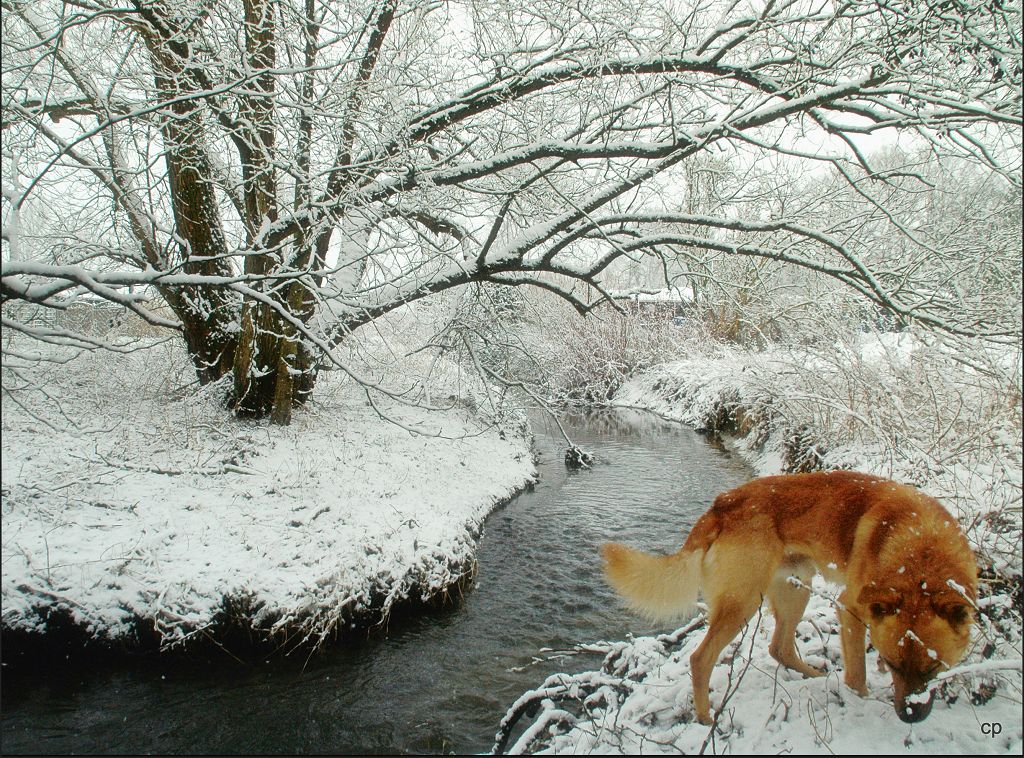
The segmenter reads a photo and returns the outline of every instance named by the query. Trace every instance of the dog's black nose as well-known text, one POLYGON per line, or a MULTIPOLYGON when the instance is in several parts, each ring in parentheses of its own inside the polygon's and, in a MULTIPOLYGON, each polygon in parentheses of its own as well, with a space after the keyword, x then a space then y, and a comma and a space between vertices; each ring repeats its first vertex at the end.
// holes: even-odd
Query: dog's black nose
POLYGON ((910 723, 915 723, 924 720, 929 714, 932 707, 931 696, 926 702, 913 702, 905 701, 900 705, 896 709, 898 716, 903 722, 910 723))

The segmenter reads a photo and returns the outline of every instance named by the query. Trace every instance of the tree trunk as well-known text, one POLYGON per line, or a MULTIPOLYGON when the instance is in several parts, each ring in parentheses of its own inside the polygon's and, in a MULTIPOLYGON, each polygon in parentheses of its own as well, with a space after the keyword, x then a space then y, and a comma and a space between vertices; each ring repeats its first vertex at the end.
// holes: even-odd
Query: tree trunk
MULTIPOLYGON (((305 400, 309 393, 296 394, 298 385, 313 385, 309 380, 298 381, 311 367, 312 362, 300 348, 299 329, 284 313, 306 323, 313 310, 304 308, 304 289, 298 282, 261 290, 271 302, 248 299, 243 306, 239 343, 233 363, 234 385, 233 408, 237 414, 259 417, 270 416, 272 423, 289 424, 293 406, 305 400)), ((271 72, 276 60, 273 4, 268 0, 245 0, 244 31, 247 58, 251 69, 260 72, 254 81, 253 92, 242 99, 243 120, 247 130, 246 143, 253 147, 242 160, 247 235, 251 246, 258 245, 257 231, 278 218, 276 179, 271 159, 275 143, 274 98, 275 81, 271 72)), ((294 251, 285 249, 260 253, 254 249, 246 258, 245 273, 254 276, 267 276, 280 269, 294 251)), ((290 269, 302 264, 302 253, 287 261, 290 269)))
POLYGON ((285 425, 290 423, 292 408, 302 404, 309 398, 316 380, 315 352, 302 341, 300 331, 294 322, 282 315, 278 308, 284 310, 301 323, 305 323, 312 313, 312 301, 302 284, 294 283, 286 288, 285 298, 278 300, 277 308, 264 302, 248 303, 243 317, 242 330, 235 356, 233 408, 237 414, 254 417, 270 417, 274 423, 285 425))
MULTIPOLYGON (((166 261, 170 268, 178 264, 185 274, 226 278, 233 276, 214 190, 209 178, 214 173, 206 151, 203 113, 196 99, 181 96, 194 89, 186 73, 187 51, 180 42, 172 42, 151 34, 145 37, 154 68, 156 88, 168 103, 174 117, 166 119, 162 127, 173 214, 179 243, 176 252, 179 261, 166 261)), ((214 285, 194 284, 179 288, 161 288, 161 293, 182 323, 186 345, 201 384, 216 381, 230 371, 237 339, 235 326, 240 298, 229 289, 214 285)))

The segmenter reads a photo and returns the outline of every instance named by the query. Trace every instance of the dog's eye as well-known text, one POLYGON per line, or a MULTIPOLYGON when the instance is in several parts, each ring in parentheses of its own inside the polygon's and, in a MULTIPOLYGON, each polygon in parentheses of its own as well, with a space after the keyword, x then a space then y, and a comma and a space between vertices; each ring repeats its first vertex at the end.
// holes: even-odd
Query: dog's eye
POLYGON ((896 611, 896 605, 892 603, 878 602, 870 604, 869 609, 873 618, 880 618, 893 615, 896 611))
POLYGON ((953 625, 958 626, 962 625, 968 622, 970 618, 970 609, 967 605, 957 604, 958 605, 947 606, 937 611, 939 615, 943 617, 953 625))

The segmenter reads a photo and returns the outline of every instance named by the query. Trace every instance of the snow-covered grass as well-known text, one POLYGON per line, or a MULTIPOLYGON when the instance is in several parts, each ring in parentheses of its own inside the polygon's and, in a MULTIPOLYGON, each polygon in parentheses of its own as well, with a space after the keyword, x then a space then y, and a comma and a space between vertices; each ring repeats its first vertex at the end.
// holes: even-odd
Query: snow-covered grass
POLYGON ((863 700, 841 683, 842 668, 835 601, 840 589, 816 576, 811 601, 798 633, 803 657, 830 672, 825 678, 806 680, 777 665, 767 652, 773 620, 765 610, 724 653, 712 677, 712 706, 719 715, 711 729, 693 719, 689 656, 703 638, 703 616, 671 634, 601 644, 608 654, 600 670, 555 675, 511 706, 498 736, 507 752, 596 753, 1020 753, 1022 744, 1021 601, 1021 350, 977 344, 952 346, 909 334, 859 334, 823 348, 777 349, 756 353, 721 345, 695 345, 687 358, 659 366, 630 379, 615 396, 613 404, 644 408, 723 436, 763 474, 819 468, 858 469, 914 483, 936 497, 959 516, 983 570, 974 644, 962 663, 935 682, 936 704, 928 720, 911 726, 900 722, 892 708, 892 678, 878 669, 873 649, 868 655, 870 697, 863 700), (522 715, 536 714, 523 732, 522 715))
POLYGON ((38 344, 14 344, 4 367, 2 494, 2 624, 8 630, 44 631, 49 613, 67 618, 97 639, 131 644, 141 626, 155 629, 162 645, 173 645, 215 634, 228 609, 257 631, 257 638, 278 640, 289 650, 301 642, 316 644, 353 621, 381 620, 399 602, 437 597, 473 570, 476 538, 485 515, 531 480, 535 471, 523 428, 454 404, 446 411, 429 411, 376 399, 372 407, 357 385, 338 374, 323 374, 312 400, 286 429, 229 417, 218 400, 216 386, 199 390, 177 340, 123 353, 63 351, 44 346, 45 363, 18 358, 42 350, 38 344), (381 419, 378 409, 400 423, 381 419))

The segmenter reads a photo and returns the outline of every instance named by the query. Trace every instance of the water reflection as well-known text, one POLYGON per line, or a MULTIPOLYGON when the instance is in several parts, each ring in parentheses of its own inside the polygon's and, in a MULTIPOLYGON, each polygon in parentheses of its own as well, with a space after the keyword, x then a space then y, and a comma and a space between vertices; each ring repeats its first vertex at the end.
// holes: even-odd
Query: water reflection
POLYGON ((288 659, 241 666, 229 659, 219 664, 149 661, 90 667, 88 660, 3 679, 2 752, 129 752, 261 752, 410 753, 477 752, 489 749, 500 717, 513 699, 554 671, 579 669, 595 663, 577 658, 548 660, 542 649, 563 650, 577 643, 655 631, 626 613, 601 580, 597 546, 610 538, 661 551, 677 550, 684 533, 717 493, 750 478, 747 468, 688 429, 636 410, 570 414, 561 421, 573 442, 598 455, 594 468, 569 472, 562 463, 565 443, 553 421, 535 413, 532 418, 540 456, 541 483, 489 517, 481 543, 476 584, 458 606, 408 620, 377 639, 334 649, 309 661, 288 659))

